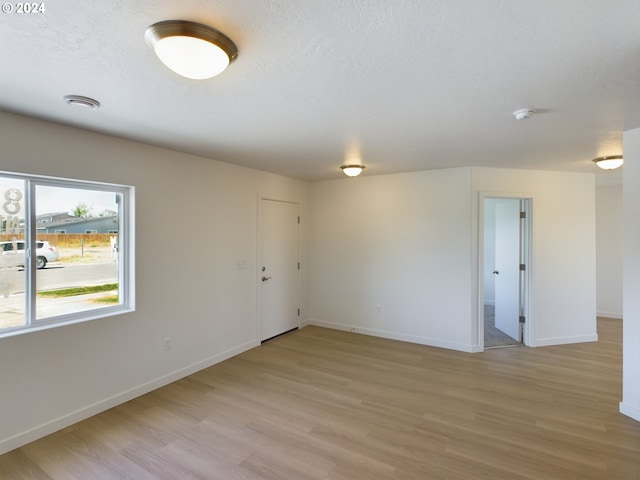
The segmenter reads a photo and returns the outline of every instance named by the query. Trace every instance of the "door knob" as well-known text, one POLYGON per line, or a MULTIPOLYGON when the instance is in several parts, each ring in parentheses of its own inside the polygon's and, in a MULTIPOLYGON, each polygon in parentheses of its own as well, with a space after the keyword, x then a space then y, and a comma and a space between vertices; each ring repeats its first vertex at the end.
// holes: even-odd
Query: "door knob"
POLYGON ((272 278, 273 277, 267 276, 269 277, 265 276, 264 276, 260 279, 264 282, 272 278))
POLYGON ((499 271, 495 270, 492 272, 492 274, 497 275, 499 275, 499 271))

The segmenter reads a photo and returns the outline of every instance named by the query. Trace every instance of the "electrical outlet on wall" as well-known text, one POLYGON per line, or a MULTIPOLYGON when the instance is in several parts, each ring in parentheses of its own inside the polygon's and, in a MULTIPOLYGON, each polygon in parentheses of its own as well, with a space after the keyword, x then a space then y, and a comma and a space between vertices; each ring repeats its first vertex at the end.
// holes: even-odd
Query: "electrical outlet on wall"
POLYGON ((172 338, 170 337, 166 337, 163 342, 163 350, 166 352, 171 350, 172 348, 172 338))
POLYGON ((375 308, 376 315, 377 314, 382 314, 382 307, 380 305, 376 305, 375 308))

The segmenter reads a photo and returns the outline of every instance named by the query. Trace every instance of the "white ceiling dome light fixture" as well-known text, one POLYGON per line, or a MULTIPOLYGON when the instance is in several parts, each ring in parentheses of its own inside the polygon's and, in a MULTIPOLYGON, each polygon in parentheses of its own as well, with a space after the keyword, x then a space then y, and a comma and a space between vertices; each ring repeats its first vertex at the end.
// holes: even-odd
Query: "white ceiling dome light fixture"
POLYGON ((169 20, 156 23, 148 27, 145 32, 145 40, 162 62, 170 69, 181 76, 191 79, 199 80, 211 78, 220 74, 237 58, 238 50, 234 42, 221 32, 209 26, 194 22, 181 20, 169 20))
POLYGON ((606 170, 613 170, 618 168, 622 166, 624 162, 622 155, 614 155, 612 156, 603 156, 592 160, 599 168, 606 170))
POLYGON ((344 165, 340 167, 342 169, 343 173, 349 177, 355 177, 361 174, 362 172, 365 167, 364 165, 357 165, 354 164, 350 165, 344 165))

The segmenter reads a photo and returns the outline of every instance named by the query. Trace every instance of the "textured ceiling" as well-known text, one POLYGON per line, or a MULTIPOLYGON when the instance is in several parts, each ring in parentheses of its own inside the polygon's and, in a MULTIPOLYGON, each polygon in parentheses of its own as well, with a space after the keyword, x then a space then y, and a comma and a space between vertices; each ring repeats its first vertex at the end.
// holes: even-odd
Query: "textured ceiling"
POLYGON ((360 155, 367 175, 473 165, 587 172, 596 171, 590 159, 600 155, 621 153, 622 130, 640 127, 640 5, 637 0, 219 0, 185 0, 178 2, 93 0, 44 2, 46 13, 0 14, 0 108, 229 162, 309 180, 340 178, 339 167, 349 155, 360 155), (162 65, 143 41, 146 27, 158 21, 173 19, 194 20, 218 28, 234 40, 240 52, 237 60, 221 76, 200 82, 181 78, 162 65), (62 99, 67 93, 92 97, 103 103, 99 110, 87 111, 67 106, 62 99), (539 113, 527 121, 516 121, 511 112, 528 105, 539 113))

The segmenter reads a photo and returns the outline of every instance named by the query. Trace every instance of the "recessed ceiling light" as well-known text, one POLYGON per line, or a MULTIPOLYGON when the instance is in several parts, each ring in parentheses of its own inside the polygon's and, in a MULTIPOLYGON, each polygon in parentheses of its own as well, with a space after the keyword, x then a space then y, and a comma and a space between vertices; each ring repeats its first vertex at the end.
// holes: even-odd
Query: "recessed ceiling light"
POLYGON ((154 51, 160 60, 170 69, 176 73, 187 78, 199 80, 211 78, 223 72, 231 62, 235 60, 238 54, 238 50, 233 41, 221 32, 209 26, 193 22, 180 20, 170 20, 156 23, 148 27, 145 32, 145 38, 147 43, 154 51))
POLYGON ((63 97, 65 102, 69 105, 92 110, 99 108, 101 104, 96 100, 92 98, 83 96, 75 95, 67 95, 63 97))

